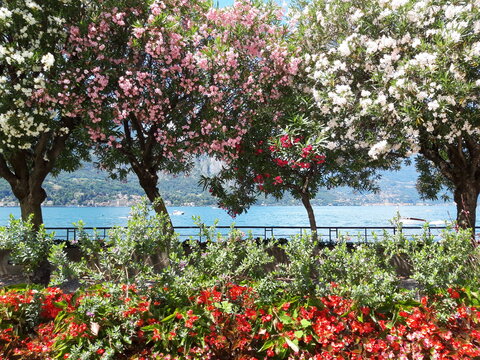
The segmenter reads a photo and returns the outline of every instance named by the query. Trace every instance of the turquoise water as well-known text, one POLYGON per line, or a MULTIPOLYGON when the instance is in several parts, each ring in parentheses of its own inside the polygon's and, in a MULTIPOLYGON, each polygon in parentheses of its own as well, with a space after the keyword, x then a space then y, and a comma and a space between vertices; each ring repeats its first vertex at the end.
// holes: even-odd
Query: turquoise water
MULTIPOLYGON (((379 205, 375 206, 320 206, 314 207, 318 226, 329 226, 389 226, 391 220, 399 210, 402 217, 410 217, 421 218, 431 222, 440 224, 442 220, 453 220, 456 216, 455 205, 412 206, 388 206, 379 205)), ((211 225, 217 218, 219 226, 228 226, 234 223, 239 226, 308 226, 308 219, 305 209, 300 206, 253 206, 248 212, 233 219, 222 209, 210 207, 168 207, 174 226, 194 226, 193 216, 200 216, 204 224, 211 225), (175 215, 174 212, 183 212, 183 215, 175 215)), ((124 207, 44 207, 43 211, 46 227, 68 227, 78 220, 83 220, 87 227, 108 227, 116 225, 126 225, 130 208, 124 207)), ((8 223, 9 214, 20 217, 20 208, 10 207, 0 207, 0 226, 8 223)), ((477 216, 477 224, 480 223, 477 216)))

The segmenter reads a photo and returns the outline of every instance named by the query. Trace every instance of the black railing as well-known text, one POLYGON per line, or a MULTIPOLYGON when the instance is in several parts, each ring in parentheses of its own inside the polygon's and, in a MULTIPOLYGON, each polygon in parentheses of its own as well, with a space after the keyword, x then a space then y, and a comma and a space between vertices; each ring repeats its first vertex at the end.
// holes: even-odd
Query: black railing
MULTIPOLYGON (((399 229, 394 226, 377 227, 371 226, 365 227, 345 226, 337 226, 333 227, 318 227, 317 232, 319 239, 324 242, 335 242, 341 237, 352 242, 359 242, 381 240, 385 234, 394 235, 399 229)), ((275 238, 289 238, 293 236, 306 233, 310 234, 310 228, 303 226, 234 226, 233 228, 244 233, 246 237, 250 235, 254 238, 268 239, 275 238)), ((54 232, 55 239, 73 242, 78 241, 79 231, 77 228, 69 227, 50 227, 46 228, 47 232, 54 232)), ((426 228, 418 226, 403 226, 400 231, 407 236, 421 235, 425 228, 429 235, 437 237, 447 228, 444 226, 431 226, 426 228)), ((191 238, 197 239, 201 241, 205 240, 205 235, 202 235, 201 227, 195 226, 178 226, 173 228, 182 241, 191 238)), ((86 227, 82 229, 91 236, 95 235, 98 239, 102 239, 106 238, 111 227, 86 227)), ((215 226, 213 234, 227 235, 233 227, 228 226, 215 226)), ((480 227, 476 227, 476 235, 480 231, 480 227)))

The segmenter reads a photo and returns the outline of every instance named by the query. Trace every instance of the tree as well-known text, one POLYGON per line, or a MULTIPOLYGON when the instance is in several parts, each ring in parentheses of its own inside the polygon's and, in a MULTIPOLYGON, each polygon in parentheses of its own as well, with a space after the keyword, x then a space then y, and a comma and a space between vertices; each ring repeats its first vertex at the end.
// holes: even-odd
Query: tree
MULTIPOLYGON (((276 100, 291 81, 291 75, 296 72, 298 62, 285 40, 286 26, 282 24, 278 8, 258 2, 237 1, 233 7, 218 9, 212 8, 210 1, 165 0, 153 2, 147 10, 138 5, 127 9, 118 8, 100 14, 96 22, 84 31, 79 29, 71 31, 70 41, 81 49, 81 53, 74 51, 73 56, 96 53, 96 60, 92 62, 87 76, 93 80, 89 92, 92 111, 88 112, 91 136, 96 142, 101 165, 114 176, 124 176, 130 171, 135 172, 150 201, 161 198, 157 185, 159 171, 174 173, 188 170, 193 156, 204 154, 229 159, 235 158, 238 147, 254 116, 261 112, 264 105, 276 100), (111 36, 124 37, 122 51, 109 47, 111 36), (130 21, 130 14, 135 14, 136 22, 130 21)), ((156 211, 166 213, 164 201, 158 201, 156 211)))
POLYGON ((406 157, 418 152, 418 167, 421 172, 418 188, 424 197, 434 199, 443 185, 452 188, 457 206, 457 221, 461 227, 475 227, 477 201, 480 188, 479 94, 480 82, 480 5, 478 1, 378 0, 344 0, 301 2, 304 7, 299 15, 298 31, 302 34, 305 68, 311 80, 311 91, 316 101, 318 113, 329 117, 328 130, 337 137, 336 146, 346 148, 353 143, 355 149, 368 150, 372 159, 383 160, 392 157, 406 157))
POLYGON ((67 45, 66 27, 69 22, 81 22, 85 20, 86 10, 82 2, 62 0, 48 0, 37 3, 30 0, 18 1, 0 1, 0 176, 8 181, 13 193, 19 201, 23 220, 27 220, 30 216, 36 229, 43 223, 41 205, 47 196, 42 184, 48 174, 55 174, 63 170, 71 171, 78 167, 81 159, 88 157, 79 126, 80 118, 73 108, 63 102, 69 92, 80 87, 77 83, 60 82, 61 75, 66 69, 79 64, 63 53, 67 45))
MULTIPOLYGON (((329 143, 323 128, 322 122, 308 117, 309 112, 303 101, 296 98, 292 103, 290 95, 283 100, 289 100, 297 115, 284 115, 280 123, 273 127, 267 121, 258 121, 243 138, 238 157, 223 166, 222 170, 214 176, 202 178, 202 183, 219 201, 219 206, 226 208, 232 217, 244 212, 263 195, 280 199, 288 192, 301 201, 307 212, 313 239, 317 239, 317 224, 311 201, 322 187, 326 189, 341 186, 349 186, 360 191, 377 191, 375 182, 377 169, 382 168, 383 164, 371 162, 366 152, 359 154, 354 158, 342 151, 326 147, 329 143)), ((286 102, 282 108, 288 109, 286 102)))
POLYGON ((270 194, 279 200, 287 190, 297 199, 301 200, 307 211, 312 232, 316 238, 317 225, 310 201, 318 191, 319 178, 322 174, 322 165, 325 161, 325 157, 322 153, 323 134, 318 127, 313 131, 314 126, 301 116, 297 116, 286 129, 271 128, 265 127, 261 130, 257 125, 248 137, 249 142, 243 141, 238 158, 228 165, 223 167, 219 174, 211 178, 203 177, 201 181, 211 194, 219 199, 219 206, 227 209, 231 216, 235 216, 249 208, 256 200, 260 194, 270 194))

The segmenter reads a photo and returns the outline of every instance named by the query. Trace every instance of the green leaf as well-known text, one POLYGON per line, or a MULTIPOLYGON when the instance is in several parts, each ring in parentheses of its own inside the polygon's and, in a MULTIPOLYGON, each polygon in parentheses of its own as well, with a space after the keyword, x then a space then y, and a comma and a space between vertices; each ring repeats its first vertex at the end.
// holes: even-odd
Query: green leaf
POLYGON ((177 310, 168 316, 162 319, 161 322, 168 322, 174 319, 177 313, 177 310))
POLYGON ((279 314, 279 319, 280 319, 282 323, 287 324, 291 324, 293 322, 291 317, 286 315, 287 314, 281 314, 280 316, 279 314))
POLYGON ((268 341, 264 343, 264 345, 260 348, 259 352, 265 351, 266 350, 270 348, 275 345, 275 341, 273 340, 268 340, 268 341))
POLYGON ((63 309, 66 309, 64 308, 68 307, 68 303, 65 301, 61 301, 59 302, 54 302, 54 305, 63 309))
POLYGON ((305 328, 306 328, 312 325, 313 324, 309 321, 305 319, 302 319, 301 322, 300 321, 302 327, 305 328))

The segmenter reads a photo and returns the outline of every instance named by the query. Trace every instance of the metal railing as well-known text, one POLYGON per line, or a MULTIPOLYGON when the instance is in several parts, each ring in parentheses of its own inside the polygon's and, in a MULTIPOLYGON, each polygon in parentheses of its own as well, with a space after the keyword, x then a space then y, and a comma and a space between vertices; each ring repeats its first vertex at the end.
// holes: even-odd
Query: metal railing
MULTIPOLYGON (((384 239, 385 234, 392 235, 396 234, 399 230, 396 226, 385 226, 381 227, 371 226, 364 227, 348 226, 334 226, 332 227, 317 227, 317 233, 320 241, 333 243, 342 238, 352 242, 366 242, 384 239)), ((234 226, 233 228, 248 236, 261 239, 283 238, 287 239, 295 235, 310 234, 310 228, 305 226, 234 226)), ((71 242, 77 241, 79 236, 79 229, 72 227, 47 227, 47 232, 54 233, 55 239, 71 242)), ((428 234, 438 238, 446 226, 431 226, 426 228, 417 226, 402 226, 401 231, 405 236, 409 237, 422 234, 426 230, 428 234)), ((206 239, 199 226, 178 226, 173 228, 181 240, 185 240, 192 238, 202 241, 206 239)), ((83 229, 86 233, 99 239, 103 239, 107 238, 110 227, 87 227, 83 229)), ((228 226, 215 226, 213 233, 216 234, 226 235, 231 231, 232 227, 228 226)), ((476 227, 476 235, 480 231, 480 227, 476 227)), ((209 227, 204 225, 204 229, 209 227)))

